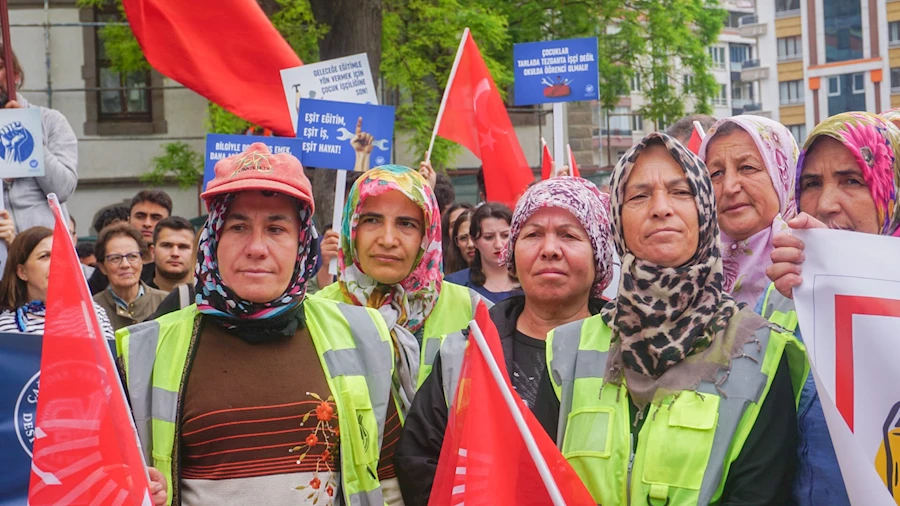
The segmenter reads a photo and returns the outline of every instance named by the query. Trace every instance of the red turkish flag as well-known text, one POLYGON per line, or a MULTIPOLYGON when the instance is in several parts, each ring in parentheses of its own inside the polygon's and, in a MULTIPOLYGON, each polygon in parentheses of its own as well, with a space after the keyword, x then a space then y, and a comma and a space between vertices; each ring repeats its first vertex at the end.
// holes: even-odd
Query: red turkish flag
POLYGON ((148 475, 141 456, 136 433, 114 362, 98 321, 67 226, 54 196, 50 205, 56 216, 52 248, 41 364, 40 392, 37 407, 29 501, 30 506, 66 504, 113 504, 127 506, 150 506, 148 475))
POLYGON ((461 370, 458 386, 450 412, 432 492, 428 506, 545 506, 553 503, 535 464, 526 447, 525 441, 503 396, 501 388, 511 393, 538 448, 566 505, 584 506, 596 504, 574 471, 523 401, 514 393, 506 369, 498 333, 483 303, 476 309, 475 326, 480 329, 502 374, 502 384, 496 381, 483 354, 471 334, 461 370))
POLYGON ((567 144, 567 150, 569 165, 569 175, 576 177, 581 177, 579 168, 578 167, 573 153, 569 144, 567 144))
POLYGON ((552 174, 553 165, 553 161, 551 153, 548 146, 542 137, 541 139, 542 147, 541 179, 544 180, 549 179, 552 174))
POLYGON ((702 139, 696 127, 692 129, 692 133, 690 138, 688 144, 687 148, 693 153, 698 155, 702 143, 702 139))
POLYGON ((234 114, 252 123, 272 129, 279 135, 294 137, 294 129, 285 101, 280 74, 281 69, 299 66, 303 63, 271 23, 255 0, 193 0, 187 4, 170 0, 123 0, 127 20, 149 63, 161 73, 189 88, 234 114))
POLYGON ((502 99, 474 40, 466 28, 457 57, 458 61, 445 90, 441 111, 438 116, 437 135, 463 145, 482 161, 487 200, 504 203, 513 209, 518 199, 534 181, 534 177, 519 143, 502 99))

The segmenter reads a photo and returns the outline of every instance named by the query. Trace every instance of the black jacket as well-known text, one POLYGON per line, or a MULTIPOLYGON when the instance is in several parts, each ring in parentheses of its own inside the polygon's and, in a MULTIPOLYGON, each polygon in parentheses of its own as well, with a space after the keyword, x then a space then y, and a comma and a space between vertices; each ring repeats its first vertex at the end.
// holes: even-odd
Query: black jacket
MULTIPOLYGON (((431 372, 418 391, 405 422, 403 431, 394 456, 394 462, 404 502, 407 506, 426 505, 430 496, 448 419, 448 410, 443 391, 440 355, 438 355, 431 372)), ((489 312, 492 321, 497 328, 508 374, 512 374, 512 351, 517 321, 524 308, 525 296, 515 296, 497 303, 489 312)), ((559 407, 557 402, 554 410, 552 404, 541 400, 555 398, 548 374, 543 374, 538 391, 539 403, 532 412, 554 440, 559 407)), ((596 314, 602 307, 604 301, 596 300, 590 304, 591 314, 596 314)))

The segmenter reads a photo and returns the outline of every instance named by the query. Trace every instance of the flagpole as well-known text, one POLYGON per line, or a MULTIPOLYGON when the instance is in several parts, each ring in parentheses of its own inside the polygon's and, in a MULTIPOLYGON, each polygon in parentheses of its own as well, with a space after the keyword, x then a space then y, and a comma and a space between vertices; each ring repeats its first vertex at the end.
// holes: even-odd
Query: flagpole
MULTIPOLYGON (((0 0, 0 30, 0 34, 2 34, 3 50, 3 57, 7 71, 6 72, 7 96, 10 101, 16 100, 16 75, 12 57, 12 46, 10 32, 10 25, 8 7, 8 0, 0 0)), ((5 104, 0 104, 0 107, 5 106, 5 104)))
POLYGON ((497 363, 476 321, 472 320, 470 324, 470 335, 474 340, 484 358, 509 410, 524 441, 530 456, 534 462, 554 506, 567 506, 545 460, 538 447, 533 435, 530 431, 510 389, 505 381, 497 363))
POLYGON ((439 109, 428 149, 426 153, 426 162, 430 162, 430 158, 433 150, 433 147, 449 95, 449 92, 453 83, 465 44, 469 34, 469 29, 467 26, 463 32, 458 50, 456 54, 454 62, 450 72, 439 109))
POLYGON ((705 138, 706 134, 700 122, 695 120, 694 122, 693 120, 693 125, 696 130, 698 133, 701 140, 701 141, 705 138))

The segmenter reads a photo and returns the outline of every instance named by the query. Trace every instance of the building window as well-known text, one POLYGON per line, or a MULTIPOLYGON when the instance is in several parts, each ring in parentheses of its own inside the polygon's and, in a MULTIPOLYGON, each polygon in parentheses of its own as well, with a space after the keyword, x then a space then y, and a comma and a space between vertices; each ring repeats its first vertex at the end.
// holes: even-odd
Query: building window
POLYGON ((800 10, 800 0, 775 0, 775 6, 777 14, 781 14, 800 10))
MULTIPOLYGON (((159 134, 167 132, 164 110, 164 77, 156 71, 143 71, 124 74, 113 70, 103 41, 99 34, 103 26, 89 25, 82 28, 84 52, 84 73, 86 111, 84 129, 85 135, 140 135, 159 134)), ((109 8, 93 9, 80 9, 79 20, 88 23, 101 23, 116 22, 121 20, 118 10, 113 5, 109 8)))
POLYGON ((860 0, 830 0, 823 2, 824 36, 826 48, 826 63, 859 59, 863 57, 862 20, 860 0))
POLYGON ((852 92, 855 94, 860 94, 865 92, 864 83, 864 73, 858 73, 853 75, 853 83, 852 92))
POLYGON ((889 44, 892 45, 900 45, 900 21, 893 21, 888 24, 889 44))
POLYGON ((746 44, 730 44, 729 48, 730 54, 730 59, 731 63, 742 63, 750 58, 750 46, 746 44))
POLYGON ((890 68, 891 88, 891 93, 900 93, 900 67, 890 68))
POLYGON ((636 73, 632 76, 631 81, 631 91, 634 92, 638 92, 642 91, 641 84, 641 79, 639 74, 636 73))
POLYGON ((631 127, 633 132, 643 132, 644 128, 643 127, 643 117, 637 114, 631 115, 631 127))
POLYGON ((602 110, 600 117, 600 135, 604 137, 608 135, 613 136, 627 136, 632 134, 632 114, 630 108, 620 106, 610 110, 602 110))
POLYGON ((806 138, 806 124, 799 124, 797 125, 788 125, 788 128, 796 141, 798 145, 802 145, 806 138))
POLYGON ((683 77, 683 87, 686 91, 693 83, 693 76, 689 74, 685 74, 683 77))
POLYGON ((712 100, 713 105, 720 106, 728 106, 727 93, 727 85, 720 84, 717 96, 714 96, 712 100))
POLYGON ((709 48, 709 52, 711 56, 712 60, 712 66, 715 68, 726 69, 725 47, 720 47, 714 46, 709 48))
POLYGON ((838 77, 830 77, 828 80, 828 92, 827 97, 840 96, 840 85, 841 83, 839 75, 838 77))
POLYGON ((804 99, 804 88, 802 80, 790 81, 780 82, 780 105, 793 105, 803 103, 804 99))
POLYGON ((786 61, 798 59, 802 58, 802 40, 801 36, 777 38, 778 61, 786 61))
MULTIPOLYGON (((149 71, 139 71, 126 74, 113 70, 107 55, 105 45, 99 33, 100 28, 96 26, 94 31, 95 41, 97 81, 100 89, 98 93, 99 121, 113 120, 150 121, 151 107, 151 97, 149 91, 151 77, 149 71)), ((117 12, 99 11, 95 18, 100 22, 119 22, 119 16, 117 12)))
POLYGON ((854 74, 847 74, 836 76, 832 76, 828 78, 828 92, 827 96, 828 102, 828 116, 850 111, 861 111, 866 110, 866 94, 864 73, 858 73, 854 74))

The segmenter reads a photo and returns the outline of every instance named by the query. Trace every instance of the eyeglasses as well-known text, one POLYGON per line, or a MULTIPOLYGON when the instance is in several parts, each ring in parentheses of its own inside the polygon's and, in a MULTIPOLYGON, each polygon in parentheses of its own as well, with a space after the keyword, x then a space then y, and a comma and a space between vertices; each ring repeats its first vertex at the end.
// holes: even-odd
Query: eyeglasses
POLYGON ((105 256, 105 262, 114 265, 118 266, 122 263, 123 259, 127 260, 129 264, 136 264, 141 261, 141 254, 138 252, 132 252, 124 255, 120 254, 113 254, 105 256))
POLYGON ((470 238, 469 234, 465 235, 457 236, 456 240, 458 244, 461 244, 469 242, 470 238))

